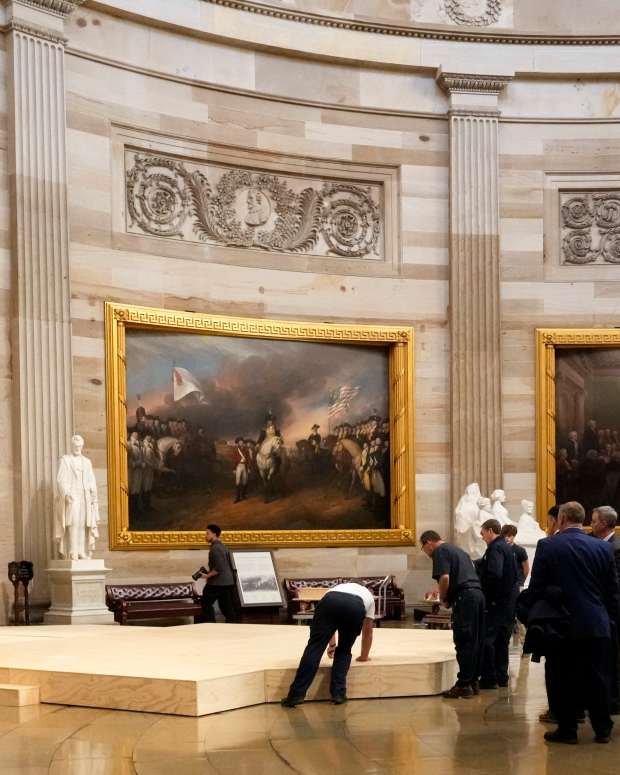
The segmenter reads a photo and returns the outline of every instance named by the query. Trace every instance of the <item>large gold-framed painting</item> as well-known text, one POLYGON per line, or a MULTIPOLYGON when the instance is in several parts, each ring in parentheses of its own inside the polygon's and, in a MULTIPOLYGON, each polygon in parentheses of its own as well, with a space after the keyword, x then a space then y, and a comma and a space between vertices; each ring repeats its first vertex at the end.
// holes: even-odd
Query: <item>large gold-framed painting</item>
POLYGON ((537 491, 539 520, 544 523, 546 512, 554 504, 574 500, 581 502, 586 511, 586 525, 590 522, 592 510, 597 506, 610 505, 620 511, 620 329, 537 329, 537 491))
POLYGON ((204 529, 210 521, 222 525, 225 541, 238 545, 289 546, 384 545, 414 542, 413 379, 413 331, 410 327, 342 325, 225 317, 108 303, 105 308, 110 548, 120 549, 190 548, 204 546, 204 529))

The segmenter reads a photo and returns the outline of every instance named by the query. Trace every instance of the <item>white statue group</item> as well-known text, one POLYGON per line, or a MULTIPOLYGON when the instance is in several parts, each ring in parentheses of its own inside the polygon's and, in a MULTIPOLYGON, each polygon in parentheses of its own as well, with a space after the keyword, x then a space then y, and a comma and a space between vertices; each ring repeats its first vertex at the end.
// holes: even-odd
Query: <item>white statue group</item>
POLYGON ((533 515, 534 505, 531 501, 521 500, 522 513, 517 522, 512 520, 504 504, 506 500, 506 493, 500 489, 494 490, 491 494, 490 498, 482 496, 479 485, 473 482, 467 486, 455 509, 455 526, 458 543, 474 560, 482 557, 487 547, 480 535, 481 525, 488 519, 494 518, 503 526, 509 524, 516 524, 518 532, 516 541, 523 544, 536 545, 537 541, 546 536, 533 515))

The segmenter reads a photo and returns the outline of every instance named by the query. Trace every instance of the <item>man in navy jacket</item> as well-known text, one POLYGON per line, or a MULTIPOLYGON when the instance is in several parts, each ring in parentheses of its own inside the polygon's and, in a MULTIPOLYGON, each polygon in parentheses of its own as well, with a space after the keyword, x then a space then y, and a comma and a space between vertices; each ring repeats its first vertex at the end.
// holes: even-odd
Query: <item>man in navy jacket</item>
POLYGON ((501 525, 497 519, 488 519, 482 524, 480 533, 487 546, 487 550, 478 565, 478 569, 481 585, 485 598, 485 631, 482 654, 480 689, 494 689, 509 686, 509 645, 515 618, 516 599, 519 593, 516 560, 511 547, 501 534, 501 525))
POLYGON ((576 743, 578 707, 586 707, 598 743, 609 742, 613 722, 610 716, 610 686, 612 659, 611 622, 616 615, 618 585, 611 546, 584 533, 581 529, 585 516, 584 508, 578 502, 567 502, 560 507, 558 521, 560 532, 554 536, 538 542, 530 583, 530 593, 533 600, 544 597, 546 588, 553 586, 560 587, 563 593, 562 603, 569 612, 570 620, 568 636, 557 644, 547 663, 549 673, 550 705, 557 712, 558 730, 544 734, 548 742, 576 743))

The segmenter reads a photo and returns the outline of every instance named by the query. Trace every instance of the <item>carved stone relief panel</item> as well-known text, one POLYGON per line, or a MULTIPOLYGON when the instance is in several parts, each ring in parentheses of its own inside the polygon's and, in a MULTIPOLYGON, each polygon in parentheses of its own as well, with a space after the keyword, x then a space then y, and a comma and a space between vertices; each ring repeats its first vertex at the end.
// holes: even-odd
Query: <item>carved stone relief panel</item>
POLYGON ((317 177, 223 163, 214 161, 190 160, 169 154, 142 149, 125 148, 124 157, 127 233, 146 235, 179 241, 272 252, 383 261, 385 256, 384 219, 384 187, 382 182, 317 177))
POLYGON ((620 187, 612 190, 586 191, 560 191, 561 263, 571 265, 579 265, 600 263, 613 264, 620 264, 620 187))
MULTIPOLYGON (((578 158, 584 169, 562 172, 548 172, 544 176, 543 202, 544 206, 542 227, 544 248, 543 269, 545 281, 571 282, 592 281, 611 282, 620 281, 620 173, 592 172, 597 160, 584 151, 582 142, 567 145, 553 143, 550 147, 554 155, 549 157, 548 164, 558 166, 559 151, 575 149, 570 159, 571 166, 575 164, 574 158, 578 158)), ((532 230, 540 232, 540 228, 532 221, 532 230)), ((602 165, 607 161, 601 148, 602 165)), ((593 148, 600 149, 598 142, 593 148)))
POLYGON ((444 0, 445 10, 450 20, 459 25, 482 27, 491 25, 499 21, 502 11, 502 0, 444 0))

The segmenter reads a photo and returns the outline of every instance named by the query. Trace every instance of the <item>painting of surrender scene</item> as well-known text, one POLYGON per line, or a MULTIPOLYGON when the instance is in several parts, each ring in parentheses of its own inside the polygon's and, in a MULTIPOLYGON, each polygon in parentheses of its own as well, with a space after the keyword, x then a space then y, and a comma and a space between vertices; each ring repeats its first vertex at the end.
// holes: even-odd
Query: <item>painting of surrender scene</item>
POLYGON ((129 495, 129 529, 133 531, 201 530, 210 521, 216 521, 229 530, 331 530, 384 529, 390 527, 390 431, 388 397, 389 347, 160 332, 128 328, 126 332, 127 480, 129 495))
POLYGON ((582 348, 559 348, 555 354, 556 392, 556 503, 574 500, 580 501, 586 510, 586 524, 590 523, 592 510, 601 505, 610 505, 616 510, 620 509, 620 348, 582 348))

